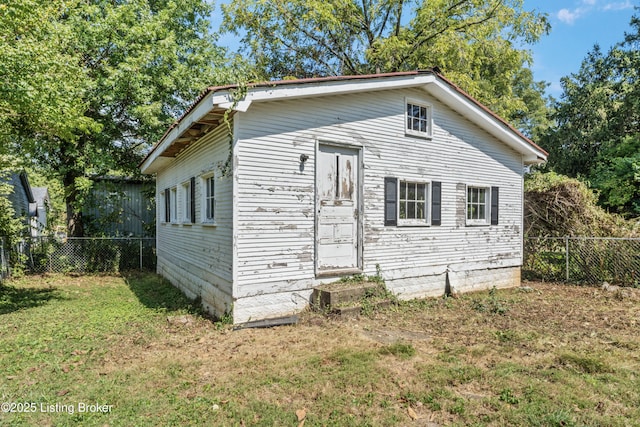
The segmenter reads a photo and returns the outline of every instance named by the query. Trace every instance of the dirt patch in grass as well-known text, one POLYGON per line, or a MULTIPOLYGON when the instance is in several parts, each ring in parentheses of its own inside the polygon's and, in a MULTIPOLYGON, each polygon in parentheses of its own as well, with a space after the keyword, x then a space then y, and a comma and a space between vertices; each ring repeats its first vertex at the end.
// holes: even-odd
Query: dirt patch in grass
POLYGON ((453 298, 404 302, 352 319, 341 319, 312 312, 303 313, 298 325, 236 331, 203 317, 171 286, 154 275, 136 275, 125 277, 33 277, 11 283, 9 294, 0 293, 4 309, 0 317, 0 394, 2 401, 70 405, 77 409, 81 402, 97 402, 113 406, 108 413, 1 412, 0 425, 300 425, 432 425, 637 425, 640 418, 640 339, 637 332, 640 321, 640 300, 593 288, 527 282, 529 290, 486 291, 453 298))

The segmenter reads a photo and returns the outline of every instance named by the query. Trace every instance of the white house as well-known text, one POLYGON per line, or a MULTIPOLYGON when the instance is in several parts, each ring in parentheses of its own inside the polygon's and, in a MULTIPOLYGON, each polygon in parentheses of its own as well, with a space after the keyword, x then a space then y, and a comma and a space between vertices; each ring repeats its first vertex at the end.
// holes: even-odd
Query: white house
POLYGON ((523 172, 527 165, 543 162, 548 153, 434 70, 386 74, 292 80, 237 86, 209 87, 160 140, 140 165, 144 173, 157 175, 157 240, 158 272, 191 297, 201 297, 203 306, 215 315, 231 312, 235 323, 288 316, 308 306, 313 287, 353 273, 375 274, 378 265, 389 289, 402 299, 443 294, 447 282, 458 291, 519 285, 522 260, 523 172))

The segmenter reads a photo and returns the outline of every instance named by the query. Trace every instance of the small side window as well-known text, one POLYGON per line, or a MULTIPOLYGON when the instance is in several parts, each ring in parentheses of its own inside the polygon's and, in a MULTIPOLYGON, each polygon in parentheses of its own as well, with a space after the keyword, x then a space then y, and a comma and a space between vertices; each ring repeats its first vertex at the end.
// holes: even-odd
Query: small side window
POLYGON ((216 218, 216 182, 214 173, 202 176, 202 223, 214 223, 216 218))
POLYGON ((173 186, 170 190, 170 221, 168 221, 174 223, 178 221, 177 209, 177 187, 173 186))
POLYGON ((183 183, 181 188, 182 198, 182 222, 189 224, 195 222, 195 202, 194 198, 195 192, 195 185, 194 178, 191 178, 190 180, 183 183))

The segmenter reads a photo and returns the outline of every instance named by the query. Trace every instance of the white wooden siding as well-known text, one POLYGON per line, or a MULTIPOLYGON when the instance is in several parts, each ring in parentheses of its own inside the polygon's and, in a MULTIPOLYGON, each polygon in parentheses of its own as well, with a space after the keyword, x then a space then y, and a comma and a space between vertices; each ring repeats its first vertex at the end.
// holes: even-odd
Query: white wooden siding
POLYGON ((158 173, 156 178, 158 271, 192 298, 200 296, 204 306, 217 315, 221 315, 230 310, 233 302, 232 293, 232 177, 221 177, 221 169, 229 155, 230 145, 225 126, 221 126, 212 133, 204 137, 175 158, 169 166, 158 173), (200 177, 214 171, 216 176, 215 189, 216 201, 215 226, 202 224, 203 216, 202 206, 205 189, 200 177), (196 220, 194 224, 181 222, 184 217, 184 204, 183 183, 189 181, 191 177, 195 177, 195 202, 196 220), (177 202, 177 224, 164 223, 164 206, 162 194, 164 189, 177 186, 178 193, 177 202))
POLYGON ((236 228, 237 258, 236 297, 240 299, 285 292, 306 296, 312 286, 318 283, 314 275, 315 240, 314 231, 314 172, 317 144, 323 141, 362 146, 364 169, 364 226, 363 253, 365 274, 374 274, 378 263, 384 275, 399 293, 417 293, 412 278, 452 271, 516 267, 521 264, 522 185, 522 157, 423 91, 407 89, 274 102, 254 103, 246 113, 239 114, 236 157, 237 209, 236 228), (385 175, 411 180, 442 181, 442 225, 429 227, 384 227, 384 179, 385 175), (467 184, 500 187, 500 223, 496 226, 466 227, 464 216, 467 184), (405 97, 422 100, 433 105, 433 139, 405 136, 405 97), (308 154, 309 160, 301 167, 300 154, 308 154))

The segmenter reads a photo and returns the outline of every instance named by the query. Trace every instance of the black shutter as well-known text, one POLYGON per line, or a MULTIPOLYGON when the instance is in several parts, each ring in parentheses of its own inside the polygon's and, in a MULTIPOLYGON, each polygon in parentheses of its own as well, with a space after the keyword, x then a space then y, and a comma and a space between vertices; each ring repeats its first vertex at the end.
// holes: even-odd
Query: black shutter
POLYGON ((384 182, 384 198, 385 202, 384 211, 384 226, 393 226, 397 225, 397 178, 385 177, 384 182))
POLYGON ((499 187, 491 187, 491 225, 498 225, 499 211, 499 187))
POLYGON ((190 213, 191 223, 195 223, 196 222, 196 218, 195 197, 195 177, 191 177, 190 182, 190 213))
POLYGON ((431 195, 431 225, 436 226, 441 226, 441 182, 432 182, 431 195))
POLYGON ((164 190, 165 206, 165 222, 170 222, 170 215, 171 211, 170 202, 170 191, 168 188, 164 190))

